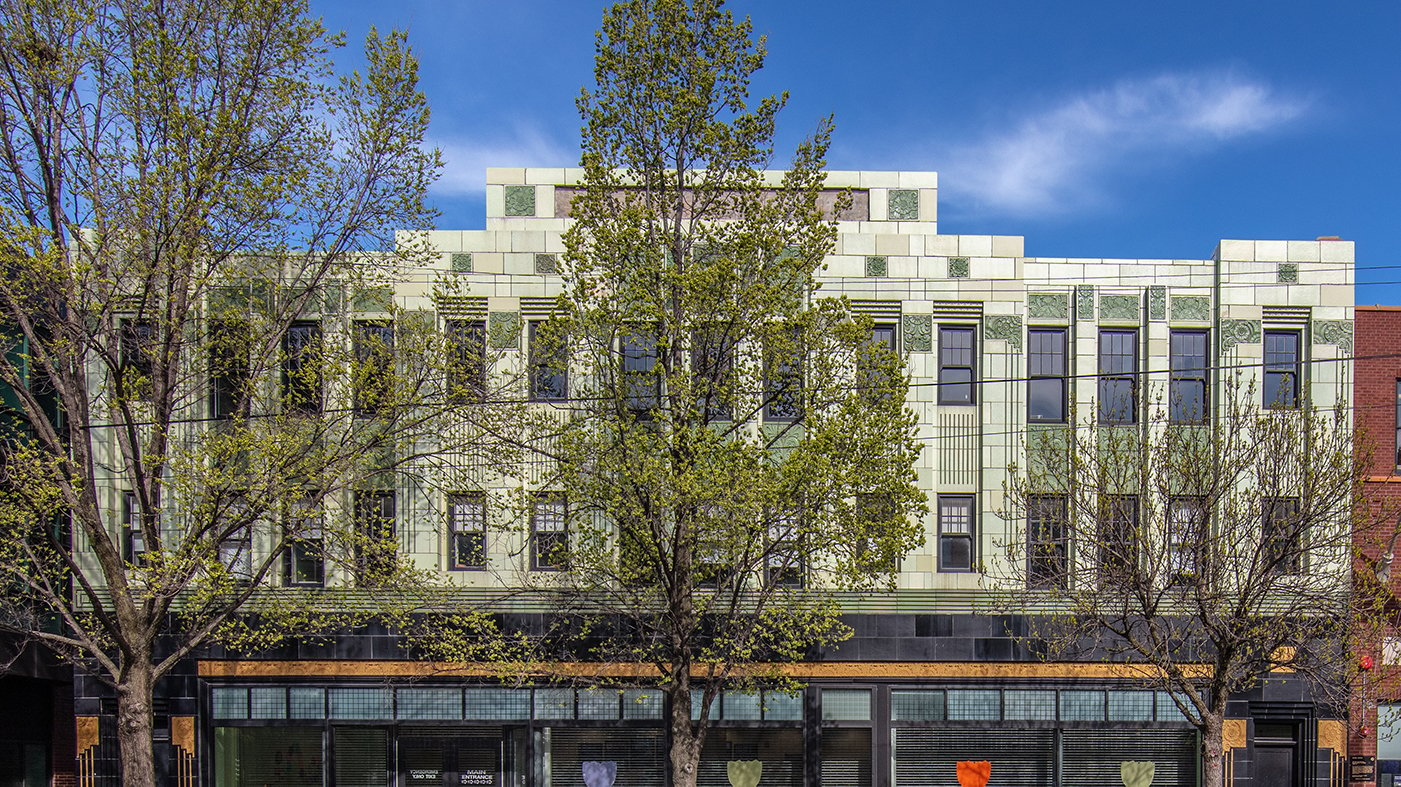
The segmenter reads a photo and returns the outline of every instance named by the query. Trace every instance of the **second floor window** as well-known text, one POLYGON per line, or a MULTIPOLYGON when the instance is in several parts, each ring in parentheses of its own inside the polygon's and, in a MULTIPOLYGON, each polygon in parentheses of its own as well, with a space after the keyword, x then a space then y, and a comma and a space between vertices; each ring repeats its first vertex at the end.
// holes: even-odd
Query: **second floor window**
POLYGON ((562 401, 568 398, 567 369, 567 348, 563 338, 558 331, 548 328, 546 321, 531 321, 529 325, 529 398, 534 401, 562 401))
POLYGON ((890 360, 898 354, 898 345, 896 325, 889 323, 876 323, 873 327, 868 345, 860 351, 857 357, 857 384, 863 388, 863 392, 869 399, 876 401, 884 397, 898 378, 892 376, 889 365, 890 360))
POLYGON ((124 491, 123 496, 122 514, 123 528, 123 540, 124 556, 127 561, 133 563, 140 563, 148 549, 145 538, 142 522, 142 514, 138 496, 135 491, 124 491))
POLYGON ((1194 582, 1201 568, 1209 535, 1209 512, 1205 498, 1188 496, 1169 498, 1167 516, 1168 536, 1167 545, 1168 553, 1167 578, 1170 583, 1183 584, 1194 582))
POLYGON ((1281 574, 1301 574, 1304 567, 1304 543, 1298 498, 1267 498, 1262 501, 1262 532, 1260 557, 1267 572, 1281 574))
POLYGON ((250 391, 249 339, 245 324, 232 320, 219 320, 210 325, 209 340, 210 417, 221 420, 248 414, 250 391))
POLYGON ((481 493, 450 494, 448 501, 450 551, 449 564, 452 569, 478 569, 486 567, 486 529, 485 496, 481 493))
POLYGON ((1135 575, 1139 557, 1139 501, 1136 495, 1107 495, 1100 500, 1097 527, 1098 574, 1101 586, 1122 589, 1135 575))
POLYGON ((651 412, 657 408, 660 400, 661 382, 658 372, 658 352, 655 331, 651 326, 644 324, 631 324, 623 327, 620 338, 622 392, 625 409, 639 415, 651 412))
POLYGON ((555 494, 540 494, 533 499, 530 523, 531 556, 532 568, 539 570, 557 570, 567 567, 567 509, 565 497, 555 494))
POLYGON ((771 421, 795 421, 801 419, 804 412, 803 408, 804 378, 802 336, 796 329, 780 332, 765 348, 765 397, 764 418, 771 421))
POLYGON ((723 323, 711 323, 698 328, 692 333, 691 363, 698 409, 703 419, 727 421, 733 417, 731 404, 733 379, 735 340, 729 326, 723 323))
POLYGON ((362 585, 373 585, 384 581, 396 566, 397 556, 396 519, 395 515, 396 497, 394 491, 361 491, 354 494, 354 510, 357 539, 355 561, 358 583, 362 585))
POLYGON ((1272 409, 1293 409, 1299 406, 1301 372, 1300 357, 1300 333, 1293 331, 1265 331, 1263 335, 1264 373, 1262 387, 1264 407, 1272 409))
POLYGON ((1068 577, 1068 523, 1067 498, 1062 495, 1031 496, 1027 500, 1027 578, 1029 587, 1040 588, 1065 587, 1068 577))
POLYGON ((1177 330, 1170 333, 1170 352, 1169 421, 1173 423, 1205 423, 1208 404, 1208 335, 1206 331, 1192 330, 1177 330))
POLYGON ((798 587, 803 586, 804 570, 801 539, 802 511, 797 508, 780 508, 769 512, 768 538, 766 566, 767 581, 771 584, 798 587))
POLYGON ((974 548, 974 500, 972 496, 962 495, 941 495, 938 499, 939 565, 940 571, 972 571, 975 557, 974 548))
POLYGON ((1137 419, 1137 374, 1138 370, 1137 331, 1130 329, 1101 329, 1099 339, 1098 417, 1101 424, 1134 424, 1137 419))
POLYGON ((154 323, 148 320, 122 319, 119 329, 120 372, 122 380, 122 394, 129 399, 145 399, 151 397, 156 347, 156 333, 154 323))
POLYGON ((938 403, 942 405, 970 405, 975 403, 975 330, 973 326, 939 326, 939 340, 938 403))
POLYGON ((285 521, 287 545, 285 563, 285 580, 287 585, 316 587, 323 586, 325 578, 325 565, 323 524, 318 491, 308 491, 294 498, 288 505, 285 521))
POLYGON ((370 414, 382 412, 391 405, 395 393, 394 366, 394 330, 392 322, 378 320, 361 320, 354 323, 354 348, 355 364, 353 386, 354 407, 357 413, 370 414))
POLYGON ((481 401, 486 391, 486 326, 483 320, 446 320, 445 328, 447 374, 446 376, 448 401, 458 404, 466 404, 481 401))
POLYGON ((1065 423, 1067 419, 1067 330, 1063 328, 1033 328, 1028 331, 1028 421, 1034 423, 1065 423))
POLYGON ((282 387, 284 406, 287 411, 306 414, 319 413, 322 407, 322 336, 320 324, 313 322, 294 322, 288 328, 283 340, 282 387))

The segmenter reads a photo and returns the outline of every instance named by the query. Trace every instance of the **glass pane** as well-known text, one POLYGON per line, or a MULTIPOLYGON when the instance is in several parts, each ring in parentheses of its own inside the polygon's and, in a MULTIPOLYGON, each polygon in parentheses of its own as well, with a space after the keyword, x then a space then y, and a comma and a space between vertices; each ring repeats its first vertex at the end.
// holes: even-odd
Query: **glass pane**
POLYGON ((913 690, 907 691, 891 690, 891 717, 893 721, 944 721, 945 696, 943 691, 925 691, 913 690))
POLYGON ((259 687, 250 689, 250 718, 263 719, 281 719, 287 717, 287 698, 286 689, 282 687, 259 687))
POLYGON ((522 721, 530 719, 530 705, 531 693, 530 689, 489 688, 465 689, 464 694, 464 717, 471 720, 502 720, 522 721))
POLYGON ((941 536, 940 541, 940 568, 946 570, 972 570, 972 538, 965 536, 941 536))
POLYGON ((399 719, 418 720, 456 720, 462 718, 462 693, 460 688, 400 688, 397 692, 397 714, 399 719))
POLYGON ((801 721, 803 717, 802 694, 790 694, 774 691, 765 691, 764 696, 764 704, 763 715, 765 721, 801 721))
POLYGON ((619 702, 620 692, 616 689, 583 689, 578 692, 578 718, 596 720, 615 720, 619 718, 619 702))
POLYGON ((213 714, 215 718, 224 719, 243 719, 248 717, 248 691, 244 688, 213 688, 212 693, 213 714))
POLYGON ((1065 382, 1064 378, 1033 378, 1028 381, 1028 420, 1035 422, 1062 422, 1066 421, 1065 382))
MULTIPOLYGON (((692 689, 691 694, 691 718, 695 720, 699 719, 702 705, 703 695, 702 690, 696 689, 692 689)), ((712 721, 720 719, 721 705, 719 695, 711 703, 708 718, 712 721)))
POLYGON ((1179 379, 1171 381, 1170 392, 1170 420, 1175 422, 1196 423, 1205 420, 1205 380, 1179 379))
POLYGON ((574 690, 565 688, 536 688, 534 695, 534 716, 538 719, 574 719, 574 690))
POLYGON ((1065 690, 1060 693, 1060 718, 1064 721, 1101 721, 1105 719, 1105 701, 1106 695, 1104 691, 1065 690))
POLYGON ((1377 759, 1382 760, 1401 760, 1401 704, 1379 704, 1377 710, 1377 759))
POLYGON ((1187 720, 1181 712, 1168 692, 1160 691, 1156 692, 1157 698, 1157 707, 1156 720, 1162 722, 1179 722, 1187 720))
POLYGON ((631 689, 623 692, 622 714, 624 719, 658 719, 662 718, 663 699, 660 691, 631 689))
POLYGON ((996 690, 951 690, 947 690, 947 708, 949 720, 966 721, 994 721, 1001 719, 1001 710, 1000 706, 1001 692, 996 690))
POLYGON ((1136 419, 1135 392, 1135 382, 1128 378, 1108 378, 1099 380, 1099 420, 1104 423, 1126 424, 1134 423, 1136 419))
POLYGON ((392 719, 390 691, 386 688, 333 688, 328 690, 329 696, 330 716, 334 719, 392 719))
POLYGON ((296 719, 322 719, 326 718, 325 695, 325 688, 294 687, 289 689, 289 717, 296 719))
POLYGON ((756 692, 725 692, 724 697, 723 711, 724 719, 728 721, 743 720, 760 720, 760 695, 756 692))
POLYGON ((853 690, 843 689, 823 689, 821 695, 823 720, 846 721, 869 721, 871 717, 871 691, 862 689, 853 690))
POLYGON ((1110 721, 1153 721, 1153 693, 1148 691, 1109 691, 1108 696, 1108 717, 1110 721))
POLYGON ((1006 690, 1004 694, 1005 709, 1004 718, 1008 720, 1056 720, 1056 692, 1051 690, 1006 690))

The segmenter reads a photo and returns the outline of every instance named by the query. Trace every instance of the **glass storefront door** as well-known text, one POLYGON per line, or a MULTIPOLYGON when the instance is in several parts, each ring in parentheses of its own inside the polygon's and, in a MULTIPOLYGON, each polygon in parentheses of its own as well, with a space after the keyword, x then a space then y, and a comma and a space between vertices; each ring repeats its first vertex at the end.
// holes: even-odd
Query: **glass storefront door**
POLYGON ((513 783, 507 764, 515 759, 509 751, 517 737, 500 727, 419 729, 406 727, 400 729, 398 737, 398 768, 401 784, 407 787, 510 787, 513 783))

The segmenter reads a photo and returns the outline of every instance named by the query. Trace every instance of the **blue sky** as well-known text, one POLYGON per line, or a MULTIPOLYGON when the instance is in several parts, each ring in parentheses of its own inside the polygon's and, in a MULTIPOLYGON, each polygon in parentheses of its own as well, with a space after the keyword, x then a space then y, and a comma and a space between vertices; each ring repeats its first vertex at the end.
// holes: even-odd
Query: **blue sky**
MULTIPOLYGON (((1203 258, 1220 238, 1304 239, 1334 234, 1357 242, 1358 303, 1401 303, 1401 266, 1401 251, 1401 4, 1379 0, 1327 5, 1301 2, 1000 2, 868 0, 865 4, 819 0, 731 0, 731 8, 768 36, 769 61, 756 80, 756 92, 790 91, 779 144, 780 156, 828 112, 836 116, 836 135, 829 163, 834 169, 904 169, 940 171, 940 232, 1024 235, 1030 256, 1203 258)), ((593 35, 605 3, 598 0, 397 0, 313 0, 313 10, 355 43, 370 25, 408 29, 433 113, 432 142, 443 150, 448 166, 432 194, 444 228, 482 227, 482 178, 486 166, 575 164, 579 123, 573 99, 592 78, 593 35)))

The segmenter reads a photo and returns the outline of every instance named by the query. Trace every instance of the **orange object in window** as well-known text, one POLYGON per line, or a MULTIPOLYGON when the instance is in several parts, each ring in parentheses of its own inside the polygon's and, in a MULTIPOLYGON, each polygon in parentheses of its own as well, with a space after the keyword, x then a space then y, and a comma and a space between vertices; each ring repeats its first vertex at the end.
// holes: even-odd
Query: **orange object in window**
POLYGON ((990 778, 991 764, 987 761, 959 761, 957 765, 957 777, 961 787, 986 787, 990 778))

